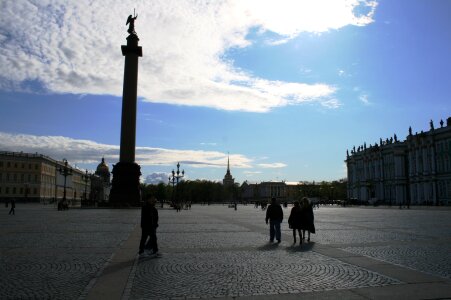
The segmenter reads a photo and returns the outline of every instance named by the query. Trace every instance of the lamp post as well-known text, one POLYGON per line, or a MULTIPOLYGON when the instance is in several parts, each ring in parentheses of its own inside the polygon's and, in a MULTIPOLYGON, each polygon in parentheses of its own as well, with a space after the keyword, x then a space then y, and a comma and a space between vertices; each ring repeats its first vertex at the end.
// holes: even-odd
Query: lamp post
POLYGON ((85 203, 87 200, 87 186, 90 176, 88 173, 88 172, 87 168, 84 175, 82 175, 82 180, 83 180, 85 184, 84 199, 85 203))
MULTIPOLYGON (((63 158, 64 166, 57 166, 57 169, 59 173, 63 176, 64 176, 64 181, 63 198, 62 203, 65 204, 66 202, 66 190, 67 176, 71 176, 72 174, 72 168, 68 167, 68 162, 65 158, 64 160, 63 158)), ((60 202, 58 205, 58 210, 60 210, 63 208, 60 202)))
MULTIPOLYGON (((172 183, 173 188, 172 192, 172 196, 173 202, 174 204, 174 187, 176 183, 178 187, 179 180, 184 177, 184 171, 183 169, 180 173, 180 163, 178 163, 177 166, 177 171, 172 170, 171 174, 169 177, 169 183, 173 182, 172 183)), ((176 204, 177 206, 177 212, 179 209, 178 204, 176 204)))

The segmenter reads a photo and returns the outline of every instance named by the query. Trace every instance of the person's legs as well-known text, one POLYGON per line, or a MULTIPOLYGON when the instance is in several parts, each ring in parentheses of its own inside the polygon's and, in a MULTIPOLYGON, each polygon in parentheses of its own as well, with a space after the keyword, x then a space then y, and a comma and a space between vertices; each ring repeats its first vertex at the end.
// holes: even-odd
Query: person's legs
POLYGON ((300 244, 302 244, 302 234, 301 229, 298 229, 299 236, 300 240, 300 244))
POLYGON ((275 227, 274 222, 270 220, 270 241, 272 242, 274 241, 275 231, 275 227))
POLYGON ((308 237, 307 241, 310 242, 310 231, 308 231, 308 237))
POLYGON ((156 228, 153 228, 149 233, 149 239, 145 247, 147 249, 152 249, 154 254, 158 252, 157 238, 156 233, 156 228))
POLYGON ((144 251, 145 244, 148 236, 149 235, 147 231, 148 230, 142 229, 142 233, 139 247, 139 254, 142 254, 144 251))
POLYGON ((273 223, 275 223, 275 233, 277 241, 280 243, 281 239, 281 222, 277 221, 273 223))
POLYGON ((296 229, 293 229, 293 232, 294 244, 296 243, 296 229))

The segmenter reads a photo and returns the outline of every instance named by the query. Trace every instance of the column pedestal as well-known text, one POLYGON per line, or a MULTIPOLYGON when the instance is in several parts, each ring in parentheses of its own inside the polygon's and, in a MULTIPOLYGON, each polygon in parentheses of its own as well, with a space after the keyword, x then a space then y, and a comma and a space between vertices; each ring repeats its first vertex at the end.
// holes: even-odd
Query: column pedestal
POLYGON ((113 174, 112 185, 112 189, 110 195, 110 201, 112 205, 116 207, 133 206, 140 205, 141 198, 140 187, 140 183, 139 179, 141 174, 139 165, 135 163, 119 162, 113 166, 112 173, 113 174))

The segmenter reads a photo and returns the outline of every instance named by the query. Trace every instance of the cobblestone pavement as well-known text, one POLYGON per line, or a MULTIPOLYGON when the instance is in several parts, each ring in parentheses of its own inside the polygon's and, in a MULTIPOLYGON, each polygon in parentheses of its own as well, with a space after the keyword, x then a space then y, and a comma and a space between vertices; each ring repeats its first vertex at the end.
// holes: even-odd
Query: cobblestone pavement
POLYGON ((269 244, 268 227, 264 222, 265 212, 252 206, 238 206, 238 210, 219 205, 206 206, 194 205, 191 210, 176 211, 166 209, 160 210, 160 224, 158 234, 161 257, 137 259, 138 242, 136 233, 140 210, 78 209, 58 212, 53 207, 18 203, 15 216, 8 216, 6 207, 0 217, 0 299, 85 299, 107 266, 113 264, 112 256, 126 243, 136 244, 136 249, 130 249, 131 269, 123 299, 170 299, 203 298, 268 295, 269 296, 328 291, 361 291, 379 287, 388 289, 411 285, 391 273, 369 266, 377 262, 385 268, 394 265, 403 270, 418 270, 449 281, 451 274, 451 210, 411 209, 322 207, 314 211, 317 234, 312 235, 312 242, 301 245, 292 245, 292 236, 286 222, 291 208, 284 209, 285 220, 282 224, 283 235, 281 244, 269 244))
POLYGON ((129 235, 138 219, 139 210, 105 210, 97 209, 89 210, 71 209, 67 211, 57 211, 54 207, 35 204, 25 204, 17 203, 16 216, 9 216, 5 207, 0 217, 0 299, 78 299, 83 295, 91 280, 100 272, 111 257, 113 253, 129 235))
POLYGON ((280 245, 268 244, 268 228, 264 221, 265 211, 248 206, 239 206, 238 211, 222 206, 194 206, 192 211, 160 211, 161 224, 158 231, 160 247, 163 253, 162 258, 138 259, 132 272, 133 283, 128 299, 172 299, 232 296, 273 295, 393 285, 402 284, 400 280, 317 253, 315 246, 326 245, 361 255, 446 277, 450 276, 451 251, 439 247, 451 238, 451 211, 437 211, 355 208, 321 208, 315 211, 316 234, 312 236, 312 242, 302 246, 292 245, 292 234, 286 223, 290 208, 284 209, 285 221, 282 225, 283 241, 280 245), (391 246, 390 251, 379 251, 379 247, 391 246), (437 255, 435 260, 428 259, 429 255, 437 255), (425 249, 418 250, 418 241, 425 249))

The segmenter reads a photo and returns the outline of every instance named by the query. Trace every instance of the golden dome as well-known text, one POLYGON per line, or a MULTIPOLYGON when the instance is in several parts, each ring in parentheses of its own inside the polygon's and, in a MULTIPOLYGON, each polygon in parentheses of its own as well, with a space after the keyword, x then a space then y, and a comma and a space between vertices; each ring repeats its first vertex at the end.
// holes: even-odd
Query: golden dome
POLYGON ((101 175, 109 175, 109 168, 107 164, 106 165, 105 161, 103 157, 101 163, 97 166, 96 173, 96 174, 101 175))

